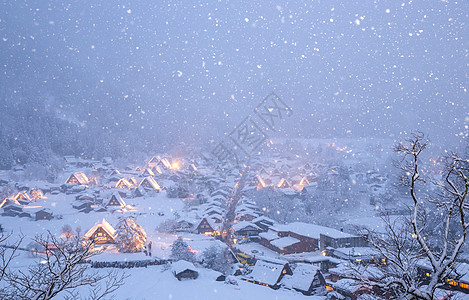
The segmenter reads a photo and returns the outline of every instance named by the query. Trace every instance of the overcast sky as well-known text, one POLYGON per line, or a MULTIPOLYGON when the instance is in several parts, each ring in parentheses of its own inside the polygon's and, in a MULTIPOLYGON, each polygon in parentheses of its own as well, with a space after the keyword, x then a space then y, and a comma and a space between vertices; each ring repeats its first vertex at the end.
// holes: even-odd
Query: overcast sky
POLYGON ((284 122, 280 135, 292 137, 357 137, 370 136, 398 138, 400 133, 418 128, 426 132, 436 141, 456 143, 468 134, 469 112, 469 1, 350 1, 215 1, 2 1, 0 7, 0 43, 3 90, 12 100, 17 95, 33 96, 38 92, 57 113, 79 122, 107 114, 142 126, 167 142, 198 141, 220 138, 248 115, 267 94, 274 90, 292 109, 294 114, 284 122))

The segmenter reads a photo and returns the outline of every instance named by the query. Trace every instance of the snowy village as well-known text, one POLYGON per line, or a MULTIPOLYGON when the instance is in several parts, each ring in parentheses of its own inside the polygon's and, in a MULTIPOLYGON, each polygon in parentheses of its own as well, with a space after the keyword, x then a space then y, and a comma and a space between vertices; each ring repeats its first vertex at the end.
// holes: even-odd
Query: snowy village
POLYGON ((176 1, 172 0, 66 1, 0 1, 0 300, 252 300, 469 300, 469 67, 469 1, 453 0, 346 0, 250 1, 230 0, 176 1))
MULTIPOLYGON (((188 157, 174 157, 168 154, 155 155, 139 164, 117 168, 109 156, 100 161, 64 156, 64 168, 54 183, 43 181, 11 181, 9 177, 19 178, 26 171, 19 167, 2 174, 1 181, 4 198, 0 206, 2 231, 8 246, 1 254, 15 256, 8 268, 20 268, 49 256, 62 246, 76 243, 89 250, 81 263, 87 267, 82 271, 100 275, 112 270, 111 277, 120 279, 102 287, 104 292, 117 290, 119 298, 159 295, 183 300, 189 291, 197 299, 216 299, 218 291, 231 299, 241 299, 267 295, 281 299, 394 299, 396 295, 379 284, 386 283, 388 260, 395 258, 376 244, 381 235, 389 234, 389 224, 395 231, 405 226, 409 212, 396 201, 391 206, 392 197, 409 197, 404 188, 390 197, 392 176, 381 173, 376 166, 359 158, 367 157, 372 146, 350 155, 345 150, 353 147, 326 143, 315 148, 317 157, 340 157, 341 165, 331 165, 302 159, 295 155, 283 155, 280 146, 269 156, 253 157, 250 166, 218 161, 213 154, 205 153, 188 157), (320 217, 332 208, 340 217, 332 216, 320 217), (329 204, 319 204, 320 200, 328 200, 329 204)), ((437 291, 439 296, 458 295, 463 298, 468 291, 469 280, 463 274, 467 268, 465 255, 460 254, 455 274, 449 272, 437 291)), ((415 264, 420 280, 429 281, 432 267, 422 256, 415 264)), ((382 140, 374 147, 384 147, 382 140)))

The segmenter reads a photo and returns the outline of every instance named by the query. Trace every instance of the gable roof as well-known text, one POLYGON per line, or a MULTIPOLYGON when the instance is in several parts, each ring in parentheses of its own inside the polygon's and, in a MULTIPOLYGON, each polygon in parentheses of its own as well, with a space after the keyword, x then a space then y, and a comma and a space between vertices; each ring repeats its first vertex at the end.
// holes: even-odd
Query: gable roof
POLYGON ((97 223, 83 236, 90 239, 92 236, 98 228, 102 228, 107 234, 113 238, 117 237, 116 236, 116 230, 103 218, 101 223, 97 223))
POLYGON ((80 185, 87 185, 89 184, 89 180, 86 175, 82 172, 75 172, 67 179, 66 183, 71 183, 76 180, 80 185))
POLYGON ((156 175, 154 173, 150 168, 146 168, 142 173, 141 175, 144 176, 152 176, 156 175))
POLYGON ((8 206, 12 206, 23 207, 16 199, 7 198, 3 200, 0 205, 0 208, 4 208, 8 206))
POLYGON ((355 235, 349 234, 335 229, 313 224, 306 223, 300 222, 295 222, 287 224, 281 224, 273 226, 272 229, 278 232, 290 232, 309 237, 314 238, 319 240, 321 234, 328 236, 332 238, 343 238, 356 237, 355 235))
POLYGON ((159 162, 160 161, 160 157, 158 156, 154 156, 150 159, 149 164, 155 164, 159 162))
POLYGON ((176 275, 187 270, 189 270, 197 272, 197 270, 195 266, 190 262, 185 260, 178 260, 180 261, 173 262, 171 265, 171 267, 173 271, 176 275))
POLYGON ((132 185, 127 179, 123 178, 122 178, 115 184, 115 188, 130 188, 132 185))
POLYGON ((118 206, 125 207, 126 205, 126 204, 118 192, 114 192, 109 198, 105 206, 118 206), (118 203, 118 205, 116 204, 114 203, 118 203))
MULTIPOLYGON (((299 290, 303 291, 307 291, 310 289, 313 282, 315 278, 320 276, 320 267, 309 264, 301 263, 297 263, 290 281, 293 288, 299 290)), ((322 281, 325 278, 317 278, 322 281)))
POLYGON ((251 222, 246 221, 242 221, 233 225, 232 227, 236 233, 236 231, 239 231, 244 229, 253 230, 257 230, 261 231, 262 229, 256 225, 251 222))
POLYGON ((160 187, 153 177, 149 176, 148 176, 144 178, 139 185, 140 186, 150 188, 152 188, 156 190, 160 190, 161 189, 160 187))
POLYGON ((289 182, 285 179, 283 178, 278 182, 277 187, 280 188, 289 188, 291 186, 289 182))
POLYGON ((25 192, 19 192, 15 195, 14 199, 17 200, 26 200, 31 201, 31 199, 29 195, 25 192))
POLYGON ((259 259, 254 266, 252 272, 247 276, 252 280, 263 283, 273 286, 277 285, 281 278, 283 269, 288 267, 288 262, 284 261, 276 260, 270 260, 259 259))

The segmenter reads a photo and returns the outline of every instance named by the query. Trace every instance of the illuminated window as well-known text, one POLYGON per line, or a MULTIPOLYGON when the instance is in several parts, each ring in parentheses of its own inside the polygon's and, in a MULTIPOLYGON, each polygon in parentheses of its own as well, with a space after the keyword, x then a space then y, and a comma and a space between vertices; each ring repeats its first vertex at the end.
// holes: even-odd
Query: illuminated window
POLYGON ((430 277, 430 273, 427 272, 426 275, 428 277, 430 277))
POLYGON ((465 283, 459 283, 459 285, 460 287, 465 289, 469 289, 469 285, 465 283))
POLYGON ((446 280, 448 284, 454 286, 458 286, 458 283, 456 281, 449 279, 446 280))

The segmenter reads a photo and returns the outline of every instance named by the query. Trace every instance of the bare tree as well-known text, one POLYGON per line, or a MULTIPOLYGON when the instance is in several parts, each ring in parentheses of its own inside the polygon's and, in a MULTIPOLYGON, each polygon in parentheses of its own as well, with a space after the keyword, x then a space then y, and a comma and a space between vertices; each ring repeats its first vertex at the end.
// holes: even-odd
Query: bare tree
POLYGON ((403 156, 398 165, 405 172, 411 200, 410 208, 411 214, 405 221, 398 224, 386 218, 386 234, 369 233, 368 237, 371 244, 386 258, 388 265, 382 268, 385 274, 382 281, 372 283, 382 288, 393 290, 400 297, 411 299, 425 299, 432 300, 436 289, 444 285, 444 280, 455 275, 456 261, 466 239, 468 224, 466 216, 466 198, 468 193, 469 183, 468 177, 469 171, 469 161, 461 158, 455 154, 448 155, 447 167, 440 182, 436 183, 437 190, 432 193, 438 197, 425 194, 428 181, 423 178, 422 171, 421 155, 430 142, 423 134, 415 134, 406 144, 402 143, 395 147, 395 151, 403 156), (439 214, 442 218, 441 245, 433 245, 429 236, 429 232, 435 224, 428 224, 428 215, 436 212, 431 209, 437 209, 439 214), (426 275, 422 275, 418 268, 426 265, 426 275))
POLYGON ((75 235, 74 235, 72 227, 68 224, 67 224, 62 227, 62 233, 61 237, 65 237, 67 240, 71 240, 75 235))
MULTIPOLYGON (((17 255, 17 251, 24 237, 20 237, 19 241, 13 244, 8 244, 7 241, 11 234, 6 234, 2 233, 0 236, 0 282, 2 282, 4 278, 7 271, 8 267, 11 262, 17 255)), ((2 295, 2 291, 0 287, 0 295, 2 295)))
POLYGON ((78 288, 85 287, 89 287, 96 290, 94 295, 93 293, 91 299, 103 299, 103 297, 113 292, 123 284, 124 277, 113 274, 106 274, 90 271, 86 261, 100 252, 92 251, 95 244, 93 240, 83 240, 76 238, 69 241, 55 238, 50 232, 45 236, 39 236, 35 240, 44 250, 41 261, 38 264, 30 266, 27 270, 21 270, 14 272, 6 272, 5 277, 9 287, 6 288, 7 294, 3 296, 3 299, 33 299, 42 300, 51 299, 61 293, 77 298, 78 288), (105 282, 105 287, 101 287, 101 282, 105 282), (111 278, 106 283, 105 278, 111 278))

